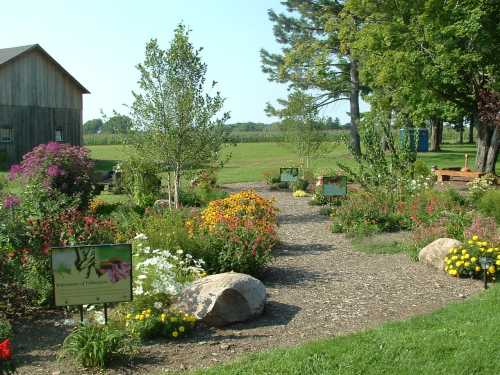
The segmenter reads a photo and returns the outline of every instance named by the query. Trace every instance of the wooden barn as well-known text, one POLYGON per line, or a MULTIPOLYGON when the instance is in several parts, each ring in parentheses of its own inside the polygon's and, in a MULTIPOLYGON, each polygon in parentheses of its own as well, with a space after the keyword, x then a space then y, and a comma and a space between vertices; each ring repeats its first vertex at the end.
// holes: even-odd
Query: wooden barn
POLYGON ((36 145, 53 141, 68 143, 75 145, 82 145, 82 95, 90 92, 82 85, 40 46, 36 44, 27 46, 0 49, 0 163, 12 164, 19 161, 23 155, 31 150, 36 145))

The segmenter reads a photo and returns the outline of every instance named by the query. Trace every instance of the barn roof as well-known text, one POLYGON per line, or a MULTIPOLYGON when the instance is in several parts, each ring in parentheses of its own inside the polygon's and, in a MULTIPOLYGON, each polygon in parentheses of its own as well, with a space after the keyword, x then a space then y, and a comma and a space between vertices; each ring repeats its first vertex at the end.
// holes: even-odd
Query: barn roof
POLYGON ((0 68, 5 64, 15 61, 19 57, 33 50, 37 50, 43 54, 49 60, 56 65, 61 72, 65 75, 69 77, 80 89, 84 93, 91 93, 81 84, 67 71, 38 44, 34 44, 32 45, 23 46, 1 49, 0 50, 0 68))

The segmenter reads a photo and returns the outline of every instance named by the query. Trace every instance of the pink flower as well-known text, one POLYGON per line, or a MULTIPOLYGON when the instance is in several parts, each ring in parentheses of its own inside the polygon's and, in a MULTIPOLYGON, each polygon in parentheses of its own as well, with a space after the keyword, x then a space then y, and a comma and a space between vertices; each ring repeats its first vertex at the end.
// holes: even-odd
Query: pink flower
POLYGON ((59 175, 60 173, 59 167, 56 165, 50 165, 47 169, 47 175, 51 177, 55 177, 59 175))
POLYGON ((14 195, 10 195, 6 197, 3 202, 3 206, 8 209, 12 208, 18 205, 19 205, 20 201, 19 197, 18 197, 14 195))

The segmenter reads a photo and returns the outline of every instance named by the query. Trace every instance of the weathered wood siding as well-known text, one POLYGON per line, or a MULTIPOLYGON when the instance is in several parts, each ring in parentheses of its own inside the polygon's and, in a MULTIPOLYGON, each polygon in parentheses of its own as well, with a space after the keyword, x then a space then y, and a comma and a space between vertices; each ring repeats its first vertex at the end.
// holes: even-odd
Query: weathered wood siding
POLYGON ((0 105, 8 105, 35 106, 53 108, 82 108, 82 92, 67 75, 66 75, 53 63, 37 50, 34 50, 19 57, 0 68, 0 105))
POLYGON ((13 144, 4 144, 0 143, 0 150, 8 151, 10 162, 14 162, 19 161, 24 154, 32 150, 32 148, 40 144, 55 140, 55 133, 56 129, 61 129, 63 133, 63 142, 75 145, 81 145, 82 141, 81 128, 81 110, 77 109, 49 108, 21 106, 4 106, 0 105, 0 127, 12 127, 14 132, 14 140, 13 144))
POLYGON ((56 141, 56 130, 60 129, 63 133, 63 142, 78 145, 82 145, 82 89, 49 58, 40 51, 35 49, 16 58, 0 66, 0 128, 13 128, 13 143, 0 143, 0 154, 7 153, 8 157, 8 164, 18 162, 24 154, 30 151, 37 145, 51 141, 56 141))

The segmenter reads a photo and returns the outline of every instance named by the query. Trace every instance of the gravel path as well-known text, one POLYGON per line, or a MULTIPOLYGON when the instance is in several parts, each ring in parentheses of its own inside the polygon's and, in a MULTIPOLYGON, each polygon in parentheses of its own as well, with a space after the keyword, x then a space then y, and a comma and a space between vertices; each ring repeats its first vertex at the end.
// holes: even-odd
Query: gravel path
MULTIPOLYGON (((309 206, 306 198, 293 198, 290 193, 267 191, 264 184, 246 184, 227 185, 229 192, 251 188, 268 198, 274 198, 280 210, 279 236, 282 243, 276 250, 276 259, 262 277, 268 291, 268 301, 263 316, 253 322, 233 325, 224 329, 200 330, 190 337, 174 343, 166 341, 147 344, 132 373, 149 372, 162 369, 171 370, 209 366, 233 359, 246 353, 284 346, 290 346, 316 339, 341 335, 366 329, 390 320, 400 320, 419 314, 431 312, 453 301, 460 300, 481 290, 481 282, 454 279, 411 260, 403 254, 391 255, 371 255, 354 251, 344 236, 330 233, 328 218, 318 215, 318 208, 309 206)), ((23 367, 19 373, 46 373, 47 369, 43 364, 41 368, 23 367)), ((123 373, 131 370, 120 368, 111 372, 123 373)))

